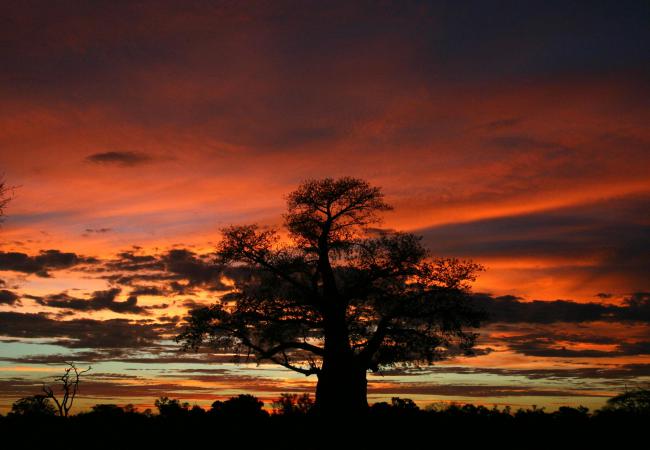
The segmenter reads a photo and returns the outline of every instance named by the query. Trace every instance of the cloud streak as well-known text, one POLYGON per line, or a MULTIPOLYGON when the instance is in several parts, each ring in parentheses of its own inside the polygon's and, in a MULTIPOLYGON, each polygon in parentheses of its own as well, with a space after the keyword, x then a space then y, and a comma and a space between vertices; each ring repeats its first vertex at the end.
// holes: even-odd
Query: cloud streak
POLYGON ((565 300, 545 301, 524 301, 512 296, 493 297, 485 294, 474 294, 473 299, 475 304, 480 308, 486 311, 490 322, 509 323, 530 323, 549 324, 557 322, 574 323, 601 321, 640 322, 650 324, 650 293, 640 292, 625 299, 621 306, 594 302, 590 303, 583 303, 565 300))
POLYGON ((97 259, 84 257, 72 252, 65 252, 50 249, 52 250, 42 250, 38 255, 32 256, 19 252, 0 252, 0 270, 20 272, 30 274, 34 274, 40 277, 50 277, 50 271, 68 269, 83 264, 93 264, 97 259))
POLYGON ((61 320, 53 319, 43 314, 38 314, 14 312, 0 312, 0 335, 7 336, 29 338, 56 338, 55 343, 68 348, 120 348, 138 348, 158 345, 158 341, 173 331, 173 326, 145 321, 141 322, 122 319, 97 320, 91 319, 83 319, 61 320))
POLYGON ((0 304, 13 305, 19 303, 19 296, 13 292, 9 290, 4 289, 0 289, 0 304))
POLYGON ((144 153, 128 151, 127 152, 111 151, 109 152, 97 153, 89 155, 84 159, 88 162, 97 164, 112 165, 123 167, 130 167, 139 166, 151 162, 152 157, 144 153))
POLYGON ((132 294, 124 301, 116 301, 118 295, 122 291, 118 287, 103 291, 96 291, 92 293, 89 299, 74 298, 66 293, 54 294, 43 297, 30 297, 40 305, 52 308, 60 308, 77 311, 98 311, 106 309, 118 313, 143 314, 147 314, 147 309, 137 305, 137 296, 132 294))

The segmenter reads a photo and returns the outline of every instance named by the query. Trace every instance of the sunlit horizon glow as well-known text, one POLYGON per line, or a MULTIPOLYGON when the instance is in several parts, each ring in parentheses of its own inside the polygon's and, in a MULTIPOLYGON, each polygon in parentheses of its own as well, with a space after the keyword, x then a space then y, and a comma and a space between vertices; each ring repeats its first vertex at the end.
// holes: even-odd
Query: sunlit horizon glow
POLYGON ((222 228, 235 223, 281 227, 286 195, 305 179, 354 175, 381 187, 393 209, 384 214, 381 227, 420 234, 433 255, 472 259, 486 266, 472 289, 498 317, 481 328, 477 356, 455 358, 422 368, 397 368, 369 376, 370 402, 408 396, 422 405, 455 402, 518 407, 580 405, 597 408, 622 389, 650 383, 650 127, 649 6, 645 3, 587 5, 569 2, 531 4, 427 2, 389 5, 358 2, 255 2, 255 7, 222 2, 142 2, 135 4, 110 2, 38 4, 19 2, 3 8, 0 92, 0 175, 14 190, 0 228, 0 412, 5 413, 17 398, 35 393, 71 359, 93 367, 82 387, 78 410, 100 403, 133 404, 146 409, 162 394, 208 407, 213 400, 250 392, 269 403, 282 392, 313 392, 315 380, 268 365, 235 365, 224 355, 182 354, 172 339, 189 307, 209 304, 228 281, 215 278, 208 268, 222 228))

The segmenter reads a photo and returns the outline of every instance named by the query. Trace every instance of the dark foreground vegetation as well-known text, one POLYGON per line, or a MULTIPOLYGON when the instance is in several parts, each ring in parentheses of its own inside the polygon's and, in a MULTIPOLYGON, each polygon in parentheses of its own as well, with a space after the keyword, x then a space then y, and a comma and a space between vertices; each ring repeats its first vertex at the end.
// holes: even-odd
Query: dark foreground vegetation
POLYGON ((339 416, 325 418, 315 412, 310 395, 284 394, 267 408, 262 401, 251 395, 240 395, 225 401, 215 401, 208 410, 162 396, 155 402, 156 410, 139 411, 131 405, 97 404, 89 411, 62 417, 49 399, 41 395, 23 398, 15 402, 10 413, 0 417, 0 432, 5 436, 19 434, 26 443, 35 440, 49 441, 54 436, 66 436, 70 439, 99 439, 103 443, 130 440, 163 442, 169 439, 211 440, 236 438, 243 443, 310 440, 309 449, 340 438, 345 442, 361 441, 378 446, 397 439, 402 442, 426 439, 437 439, 439 435, 452 433, 459 442, 502 439, 535 438, 535 442, 551 439, 579 441, 607 439, 623 440, 645 430, 650 421, 650 390, 635 389, 611 398, 603 408, 592 412, 584 407, 562 407, 552 413, 537 407, 526 409, 490 408, 468 404, 420 408, 412 400, 395 397, 389 402, 374 403, 364 415, 351 417, 342 410, 339 416))

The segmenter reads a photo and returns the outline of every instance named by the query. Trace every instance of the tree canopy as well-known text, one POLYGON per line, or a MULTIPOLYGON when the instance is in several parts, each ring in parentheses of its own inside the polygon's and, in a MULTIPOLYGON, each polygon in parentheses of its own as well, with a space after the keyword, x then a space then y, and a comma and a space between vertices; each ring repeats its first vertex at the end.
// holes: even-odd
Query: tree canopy
POLYGON ((450 258, 435 258, 423 245, 422 238, 410 233, 377 229, 381 213, 391 209, 380 189, 361 179, 346 177, 337 179, 308 180, 288 195, 283 231, 253 225, 231 226, 222 230, 223 237, 218 247, 216 262, 227 276, 234 280, 234 288, 210 306, 190 311, 185 331, 177 338, 187 348, 196 348, 205 342, 215 350, 251 357, 260 362, 270 361, 300 373, 318 376, 316 406, 332 401, 352 402, 358 409, 366 405, 366 373, 395 365, 427 364, 451 354, 471 351, 477 336, 471 329, 479 326, 483 314, 473 308, 467 292, 481 266, 473 262, 450 258))
POLYGON ((57 413, 55 408, 46 396, 41 394, 42 395, 35 395, 21 398, 12 404, 11 414, 25 416, 53 416, 57 413))

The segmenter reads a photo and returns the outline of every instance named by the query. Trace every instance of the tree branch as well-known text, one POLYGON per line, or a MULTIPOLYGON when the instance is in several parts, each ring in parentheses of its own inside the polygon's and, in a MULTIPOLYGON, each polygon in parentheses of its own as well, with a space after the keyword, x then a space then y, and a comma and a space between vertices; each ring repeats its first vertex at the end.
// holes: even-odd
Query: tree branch
POLYGON ((358 357, 364 366, 369 367, 373 357, 380 347, 388 331, 392 317, 385 316, 379 321, 376 332, 366 342, 365 348, 358 354, 358 357))
POLYGON ((293 341, 280 344, 276 346, 266 350, 261 353, 261 358, 268 359, 278 353, 283 352, 287 350, 294 349, 298 349, 308 351, 322 357, 324 353, 324 349, 320 347, 304 342, 293 341))
POLYGON ((294 365, 290 363, 285 356, 285 360, 281 360, 277 358, 269 358, 269 360, 275 363, 293 371, 300 373, 306 376, 309 376, 314 374, 318 374, 321 370, 316 367, 312 366, 308 369, 302 368, 294 365))
POLYGON ((307 303, 313 306, 320 307, 320 302, 318 301, 319 295, 317 290, 313 290, 308 286, 304 285, 276 267, 265 258, 253 250, 247 251, 243 248, 241 254, 250 261, 261 266, 282 279, 286 281, 298 289, 308 294, 306 298, 310 299, 315 297, 315 301, 308 301, 307 303))

